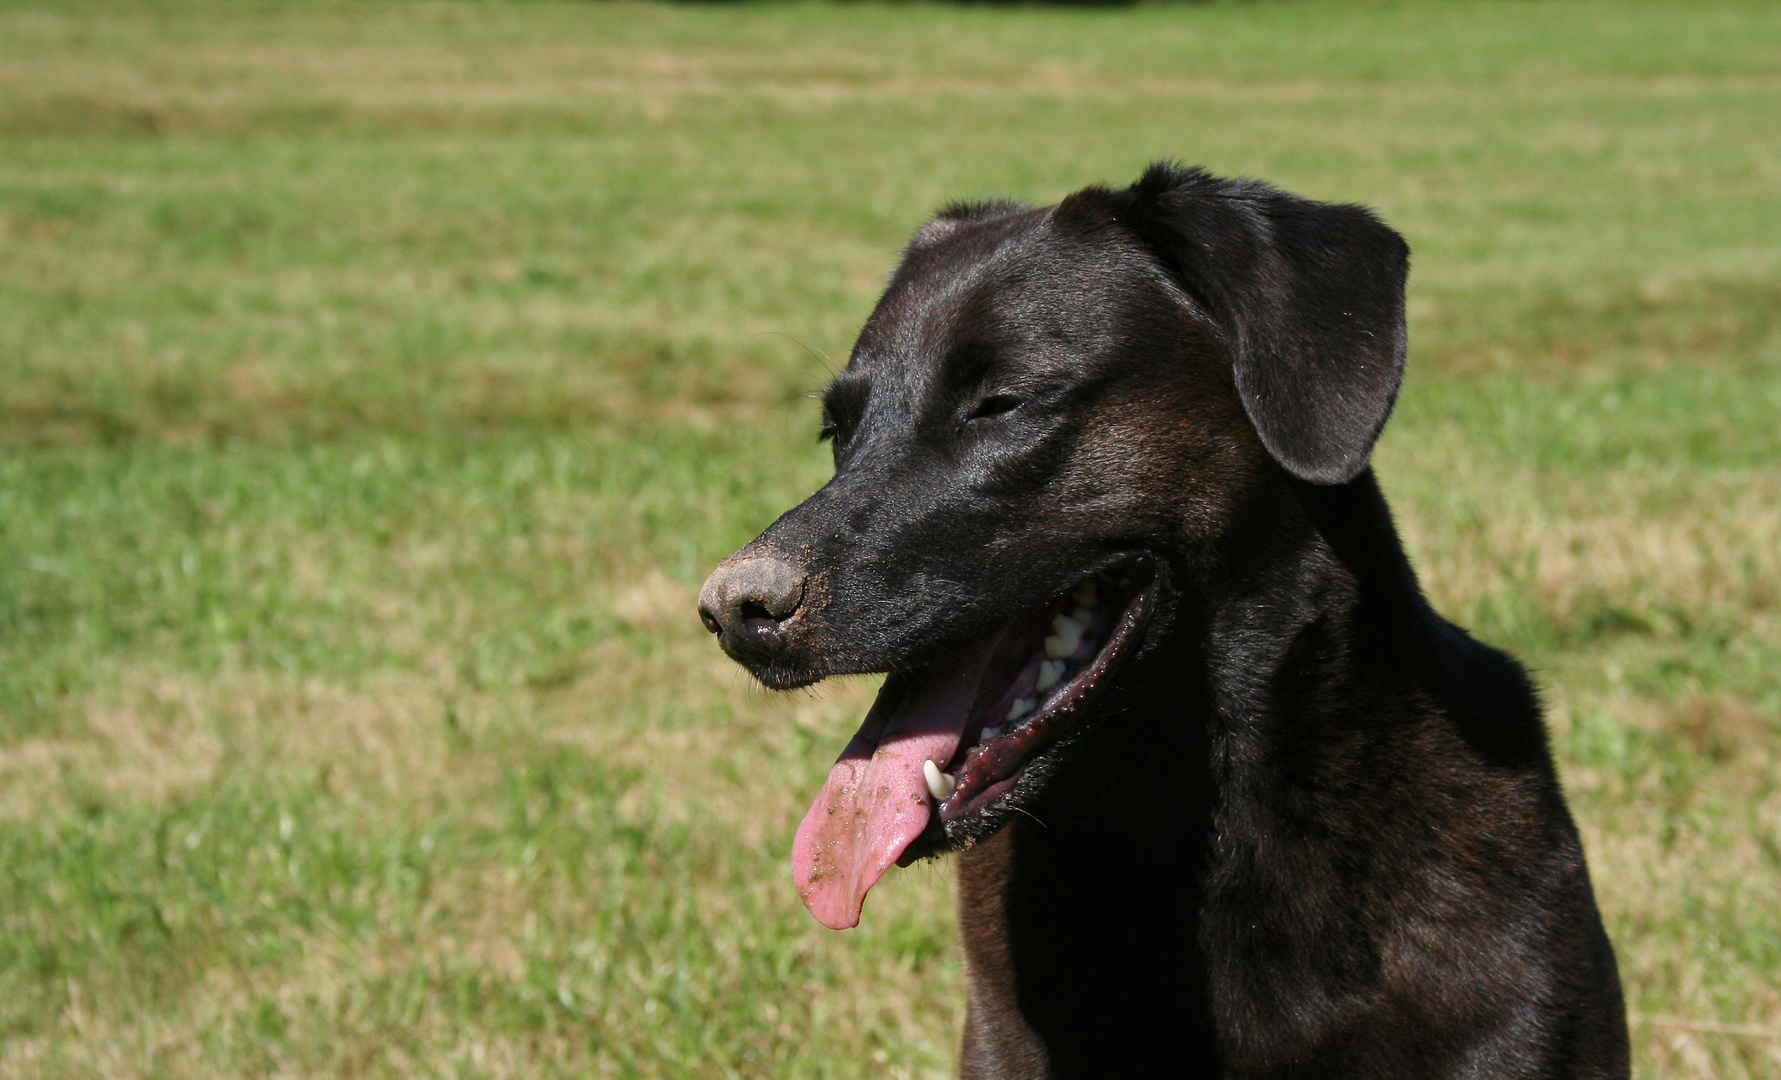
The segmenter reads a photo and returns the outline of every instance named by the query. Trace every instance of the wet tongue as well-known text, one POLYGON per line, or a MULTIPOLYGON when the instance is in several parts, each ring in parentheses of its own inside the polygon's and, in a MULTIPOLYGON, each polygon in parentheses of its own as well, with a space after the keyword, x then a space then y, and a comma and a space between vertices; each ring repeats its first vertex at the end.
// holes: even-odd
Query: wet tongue
POLYGON ((924 762, 933 761, 943 769, 954 755, 992 647, 986 647, 910 676, 889 675, 862 726, 842 754, 795 835, 792 856, 794 876, 804 902, 819 921, 833 930, 857 926, 865 895, 927 825, 932 808, 923 775, 924 762))

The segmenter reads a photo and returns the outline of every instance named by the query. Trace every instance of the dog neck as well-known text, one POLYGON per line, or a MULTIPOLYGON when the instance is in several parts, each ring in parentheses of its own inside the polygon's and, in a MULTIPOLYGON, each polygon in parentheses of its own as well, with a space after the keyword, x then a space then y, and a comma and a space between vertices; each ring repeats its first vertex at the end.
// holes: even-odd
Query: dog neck
MULTIPOLYGON (((1279 867, 1278 848, 1292 843, 1294 799, 1280 793, 1312 778, 1343 752, 1344 724, 1370 712, 1365 703, 1416 693, 1413 657, 1388 669, 1402 678, 1378 685, 1376 659, 1357 666, 1350 654, 1368 621, 1432 618, 1392 528, 1388 510, 1369 470, 1352 483, 1329 489, 1296 483, 1278 489, 1245 516, 1267 521, 1265 548, 1240 535, 1188 568, 1197 591, 1179 598, 1157 641, 1134 663, 1096 725, 1061 761, 1031 813, 961 857, 960 910, 970 972, 964 1076, 1193 1075, 1213 1069, 1230 1039, 1221 986, 1243 981, 1242 963, 1268 963, 1268 932, 1244 929, 1276 913, 1243 907, 1295 899, 1255 877, 1261 865, 1279 867), (1209 955, 1203 943, 1217 940, 1260 948, 1245 959, 1228 945, 1209 955)), ((1293 960, 1276 956, 1262 980, 1290 979, 1293 960)))

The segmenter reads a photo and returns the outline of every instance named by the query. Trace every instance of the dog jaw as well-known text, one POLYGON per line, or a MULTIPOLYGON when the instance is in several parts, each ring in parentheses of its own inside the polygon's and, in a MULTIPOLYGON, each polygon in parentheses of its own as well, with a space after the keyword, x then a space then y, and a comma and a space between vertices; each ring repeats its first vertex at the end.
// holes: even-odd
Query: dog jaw
POLYGON ((971 833, 1018 798, 1017 786, 1028 765, 1085 721, 1125 658, 1136 649, 1154 604, 1156 585, 1147 563, 1133 561, 1103 575, 1091 576, 1040 608, 1012 620, 979 645, 917 672, 890 675, 855 737, 839 758, 793 840, 793 870, 802 898, 819 921, 836 930, 857 925, 866 894, 890 867, 968 844, 971 833), (1037 687, 1037 670, 1054 673, 1046 690, 1037 687))

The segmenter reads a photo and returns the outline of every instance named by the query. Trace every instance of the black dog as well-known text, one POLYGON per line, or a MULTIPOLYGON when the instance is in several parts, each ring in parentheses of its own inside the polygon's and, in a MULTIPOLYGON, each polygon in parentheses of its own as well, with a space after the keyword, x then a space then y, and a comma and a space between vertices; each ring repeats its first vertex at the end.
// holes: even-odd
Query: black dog
POLYGON ((890 672, 877 701, 798 832, 792 860, 805 903, 829 927, 854 926, 866 892, 892 863, 961 848, 960 893, 970 997, 961 1068, 965 1077, 1626 1077, 1630 1065, 1615 957, 1599 921, 1578 836, 1561 797, 1535 695, 1519 665, 1440 618, 1424 600, 1367 462, 1404 371, 1406 245, 1368 212, 1163 165, 1126 190, 1088 188, 1045 210, 999 202, 951 207, 917 234, 825 403, 823 436, 833 441, 836 477, 717 569, 701 593, 700 613, 725 650, 771 688, 791 688, 843 673, 890 672))

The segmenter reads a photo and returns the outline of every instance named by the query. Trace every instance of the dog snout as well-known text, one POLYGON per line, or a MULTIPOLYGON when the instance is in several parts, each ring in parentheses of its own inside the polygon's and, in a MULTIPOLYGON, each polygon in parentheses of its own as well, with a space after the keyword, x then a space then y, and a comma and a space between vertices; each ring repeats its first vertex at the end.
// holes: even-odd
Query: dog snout
POLYGON ((803 570, 784 559, 766 554, 728 559, 706 580, 699 598, 699 616, 708 630, 718 635, 721 647, 733 658, 743 662, 769 660, 782 652, 785 645, 785 625, 801 611, 807 576, 803 570))

